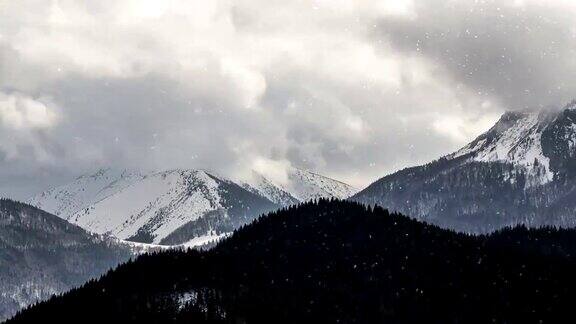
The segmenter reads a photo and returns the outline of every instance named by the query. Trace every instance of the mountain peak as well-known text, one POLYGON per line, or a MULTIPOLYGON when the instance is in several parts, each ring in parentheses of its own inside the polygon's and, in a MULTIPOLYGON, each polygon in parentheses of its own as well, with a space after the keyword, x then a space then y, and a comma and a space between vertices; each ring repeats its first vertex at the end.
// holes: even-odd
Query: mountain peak
POLYGON ((507 111, 502 114, 502 115, 494 127, 501 128, 505 128, 510 125, 528 117, 535 114, 534 112, 514 111, 507 111))
POLYGON ((283 186, 276 182, 276 183, 266 177, 260 173, 254 170, 252 170, 250 174, 250 178, 243 181, 241 185, 246 189, 252 192, 256 193, 265 197, 275 203, 281 206, 287 206, 296 204, 300 201, 283 187, 283 186))
POLYGON ((309 171, 296 168, 291 168, 288 173, 289 184, 290 190, 296 197, 302 201, 306 201, 314 199, 325 198, 331 198, 346 199, 358 191, 355 188, 343 182, 309 171))
POLYGON ((526 169, 537 178, 533 181, 543 183, 551 181, 554 175, 550 167, 550 160, 544 153, 542 146, 542 135, 548 124, 548 119, 546 114, 538 113, 510 112, 503 115, 497 123, 489 130, 455 153, 448 156, 448 158, 455 158, 465 156, 469 156, 472 160, 482 162, 505 162, 520 166, 526 169))
POLYGON ((547 110, 535 112, 509 112, 504 114, 494 126, 458 151, 425 165, 406 169, 380 179, 356 195, 351 199, 367 203, 381 205, 421 219, 454 229, 472 232, 487 232, 506 226, 521 224, 532 226, 575 226, 576 220, 573 216, 576 210, 576 193, 573 189, 576 182, 576 115, 575 104, 571 103, 561 110, 547 110))
POLYGON ((309 171, 293 167, 288 167, 285 171, 285 178, 282 182, 277 179, 269 178, 257 171, 253 171, 251 179, 246 183, 256 189, 273 201, 280 199, 284 202, 275 201, 283 205, 289 205, 295 202, 302 202, 322 198, 333 198, 344 199, 349 197, 358 191, 351 186, 340 181, 309 171))
POLYGON ((573 99, 572 101, 567 104, 564 108, 564 110, 572 110, 576 109, 576 99, 573 99))
POLYGON ((534 175, 530 185, 551 182, 555 176, 563 176, 569 174, 576 174, 576 167, 574 172, 565 168, 573 168, 569 160, 575 157, 574 148, 576 141, 576 101, 572 101, 559 111, 549 110, 534 112, 512 111, 506 112, 492 128, 458 151, 446 157, 449 159, 467 156, 475 161, 486 162, 504 162, 523 167, 527 170, 529 175, 534 175))
POLYGON ((91 231, 98 233, 109 233, 119 238, 147 243, 166 244, 180 244, 192 239, 203 237, 212 237, 231 230, 230 222, 240 223, 274 207, 272 203, 266 199, 247 192, 229 180, 214 175, 205 170, 181 168, 154 172, 136 177, 124 177, 125 173, 98 170, 95 177, 81 177, 74 182, 55 189, 36 197, 31 200, 34 205, 55 208, 61 212, 60 216, 91 231))
POLYGON ((344 183, 307 171, 296 169, 289 169, 287 175, 288 183, 278 183, 255 172, 249 182, 239 184, 208 170, 182 168, 144 173, 135 171, 109 168, 102 168, 77 178, 72 182, 59 187, 52 188, 30 199, 30 204, 43 209, 95 233, 109 233, 119 238, 146 243, 165 244, 174 245, 205 237, 209 238, 227 233, 265 212, 281 206, 286 206, 316 198, 346 198, 353 193, 353 189, 344 183))

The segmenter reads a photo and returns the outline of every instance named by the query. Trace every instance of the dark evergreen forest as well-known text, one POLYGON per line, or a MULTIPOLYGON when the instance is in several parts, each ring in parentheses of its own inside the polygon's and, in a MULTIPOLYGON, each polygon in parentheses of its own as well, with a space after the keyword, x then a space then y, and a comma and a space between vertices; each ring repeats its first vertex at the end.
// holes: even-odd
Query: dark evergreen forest
POLYGON ((422 323, 524 323, 555 322, 566 316, 572 316, 576 289, 576 234, 574 230, 546 228, 534 229, 518 227, 483 236, 472 236, 443 229, 377 208, 367 207, 355 202, 319 200, 271 213, 243 227, 209 251, 173 251, 144 255, 79 288, 22 311, 7 323, 422 323))

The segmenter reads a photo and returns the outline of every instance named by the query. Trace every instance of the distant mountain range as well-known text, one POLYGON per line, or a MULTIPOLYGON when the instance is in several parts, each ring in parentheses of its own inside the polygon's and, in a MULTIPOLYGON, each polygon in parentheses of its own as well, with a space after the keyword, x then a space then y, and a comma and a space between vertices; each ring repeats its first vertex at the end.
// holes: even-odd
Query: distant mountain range
POLYGON ((95 233, 109 233, 119 238, 137 242, 172 245, 185 243, 192 239, 204 242, 220 238, 263 213, 279 208, 318 198, 347 198, 367 204, 377 204, 444 227, 475 233, 484 233, 515 224, 534 226, 549 225, 569 227, 576 226, 576 157, 576 101, 557 111, 549 110, 538 112, 508 112, 489 130, 461 149, 423 166, 408 168, 382 178, 358 193, 350 185, 307 171, 289 168, 281 180, 268 177, 256 172, 242 181, 233 181, 204 170, 175 170, 147 173, 124 170, 105 169, 80 177, 68 184, 50 189, 30 199, 29 203, 65 219, 95 233))
POLYGON ((573 315, 573 297, 576 286, 574 274, 576 270, 574 230, 516 228, 504 230, 487 236, 473 236, 442 229, 378 208, 368 208, 354 202, 321 200, 279 211, 245 226, 208 251, 169 251, 159 254, 143 256, 122 266, 100 279, 33 307, 11 319, 8 323, 251 323, 550 323, 564 322, 573 315))
POLYGON ((355 195, 350 199, 368 204, 377 204, 435 224, 461 231, 480 233, 489 232, 509 225, 524 224, 531 226, 551 225, 566 227, 576 227, 576 101, 558 111, 526 112, 511 112, 504 114, 492 128, 458 151, 423 166, 408 168, 382 178, 355 195))
POLYGON ((278 208, 317 198, 347 198, 355 192, 352 187, 341 182, 307 171, 292 168, 288 170, 284 183, 271 180, 256 172, 247 181, 235 182, 203 170, 188 170, 184 169, 147 173, 125 170, 117 170, 109 168, 79 177, 70 183, 50 189, 30 199, 28 203, 56 215, 94 233, 107 233, 122 239, 138 242, 168 245, 182 244, 192 240, 207 241, 221 237, 262 214, 278 208))
POLYGON ((89 280, 100 276, 110 269, 134 256, 137 251, 130 245, 109 237, 89 233, 79 227, 48 213, 26 204, 4 199, 0 201, 0 322, 24 307, 82 284, 89 280))

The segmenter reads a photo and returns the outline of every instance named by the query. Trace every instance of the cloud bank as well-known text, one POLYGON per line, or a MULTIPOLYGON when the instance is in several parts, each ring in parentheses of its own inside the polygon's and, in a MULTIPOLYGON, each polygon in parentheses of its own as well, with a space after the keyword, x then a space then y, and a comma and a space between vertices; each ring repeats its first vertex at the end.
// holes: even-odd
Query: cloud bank
POLYGON ((0 194, 22 199, 43 189, 45 185, 61 182, 95 167, 106 166, 150 169, 183 167, 211 169, 234 178, 254 168, 266 171, 291 165, 314 170, 360 187, 398 168, 421 163, 456 149, 487 128, 505 109, 530 109, 560 105, 574 97, 576 84, 570 80, 576 70, 574 5, 567 1, 416 1, 402 0, 368 1, 343 0, 295 1, 151 1, 20 1, 0 0, 0 194))

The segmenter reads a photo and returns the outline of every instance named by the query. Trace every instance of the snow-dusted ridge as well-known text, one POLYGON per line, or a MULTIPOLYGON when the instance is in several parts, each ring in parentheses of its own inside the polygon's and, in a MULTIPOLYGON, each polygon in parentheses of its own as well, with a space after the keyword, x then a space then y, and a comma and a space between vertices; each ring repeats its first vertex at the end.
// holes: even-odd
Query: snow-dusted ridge
POLYGON ((198 219, 209 211, 222 208, 216 182, 210 175, 203 171, 189 171, 173 170, 153 174, 146 176, 136 184, 124 188, 113 195, 97 202, 87 208, 72 215, 69 220, 83 227, 88 228, 98 233, 110 233, 117 237, 126 239, 137 235, 140 229, 147 226, 154 235, 153 243, 158 243, 169 234, 186 223, 198 219))
POLYGON ((293 168, 288 174, 288 178, 290 181, 288 185, 288 189, 295 197, 301 201, 306 201, 321 198, 333 198, 346 199, 358 191, 353 187, 340 181, 323 176, 310 171, 293 168))
POLYGON ((144 178, 144 174, 138 171, 123 169, 102 168, 92 173, 80 176, 71 182, 57 187, 53 187, 29 199, 27 203, 61 217, 61 218, 68 219, 76 213, 99 201, 103 200, 113 195, 124 188, 144 178))
POLYGON ((143 174, 138 172, 118 171, 111 169, 101 169, 93 174, 82 176, 70 183, 56 188, 52 188, 30 199, 28 203, 57 215, 94 233, 110 234, 120 239, 138 241, 157 244, 175 245, 208 235, 212 232, 231 215, 230 210, 237 212, 237 216, 254 217, 258 215, 247 215, 248 209, 253 208, 255 213, 273 209, 275 205, 262 197, 246 192, 231 181, 216 176, 203 170, 190 170, 180 169, 143 174), (178 239, 171 238, 168 242, 161 242, 183 226, 206 217, 210 217, 209 224, 200 224, 189 234, 180 232, 178 239))
POLYGON ((376 204, 437 225, 471 233, 485 233, 505 227, 520 224, 537 227, 544 226, 576 227, 576 221, 576 141, 576 101, 559 110, 547 110, 536 112, 508 112, 489 130, 458 151, 424 165, 404 169, 379 179, 350 199, 368 204, 376 204))
POLYGON ((259 173, 255 171, 252 171, 250 179, 241 181, 241 186, 250 191, 263 196, 275 203, 282 206, 287 206, 295 204, 301 201, 297 198, 280 185, 276 184, 259 173))
POLYGON ((470 155, 472 160, 482 162, 507 162, 525 169, 532 180, 527 184, 531 186, 548 183, 554 179, 554 173, 550 164, 550 159, 544 152, 542 145, 542 137, 545 131, 558 117, 556 112, 544 111, 546 112, 506 112, 492 128, 458 151, 446 157, 450 159, 470 155))
POLYGON ((203 170, 179 169, 147 173, 136 171, 105 168, 90 174, 78 177, 73 181, 62 186, 51 188, 44 192, 31 198, 27 203, 45 210, 95 233, 111 235, 124 240, 168 246, 186 244, 191 245, 221 236, 250 221, 261 214, 278 208, 314 198, 327 197, 346 198, 356 191, 346 184, 306 171, 291 168, 289 175, 290 182, 287 186, 276 183, 256 173, 252 181, 238 184, 212 172, 203 170))
POLYGON ((298 202, 302 202, 320 198, 332 198, 345 199, 351 196, 359 190, 343 182, 326 177, 313 172, 291 167, 286 170, 286 175, 287 181, 281 182, 272 180, 253 170, 252 179, 243 185, 248 188, 252 188, 262 195, 279 204, 284 205, 289 205, 298 202))

